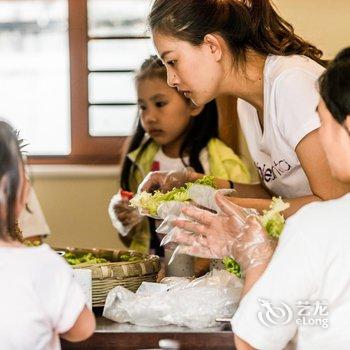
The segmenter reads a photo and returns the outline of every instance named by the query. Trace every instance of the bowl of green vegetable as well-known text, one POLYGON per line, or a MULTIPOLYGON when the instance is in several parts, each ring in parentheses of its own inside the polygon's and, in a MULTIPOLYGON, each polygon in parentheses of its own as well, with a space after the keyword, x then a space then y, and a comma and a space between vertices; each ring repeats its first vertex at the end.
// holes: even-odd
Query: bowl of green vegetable
POLYGON ((122 286, 132 291, 136 291, 140 284, 145 281, 151 282, 155 282, 160 268, 159 256, 144 254, 135 251, 113 250, 94 248, 90 249, 78 248, 68 248, 54 248, 73 268, 84 268, 92 270, 92 303, 93 307, 97 307, 104 306, 105 300, 107 295, 110 290, 117 286, 122 286))

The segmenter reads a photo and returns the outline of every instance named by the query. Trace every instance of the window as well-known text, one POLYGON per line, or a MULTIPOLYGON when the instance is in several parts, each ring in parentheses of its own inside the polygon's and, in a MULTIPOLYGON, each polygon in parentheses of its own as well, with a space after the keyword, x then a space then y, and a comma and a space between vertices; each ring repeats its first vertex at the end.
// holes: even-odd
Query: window
POLYGON ((28 149, 32 163, 115 163, 120 157, 120 150, 126 136, 131 135, 137 111, 133 76, 135 70, 145 58, 154 53, 150 39, 146 34, 146 17, 150 8, 150 0, 0 0, 0 81, 0 96, 6 97, 0 107, 0 115, 8 119, 21 131, 22 135, 30 144, 28 149))
POLYGON ((27 150, 33 155, 45 154, 50 155, 68 155, 70 151, 70 121, 69 80, 68 27, 68 7, 66 1, 56 0, 47 2, 43 0, 39 1, 0 1, 0 46, 1 50, 0 61, 0 116, 8 120, 16 127, 20 129, 23 137, 30 142, 27 150))

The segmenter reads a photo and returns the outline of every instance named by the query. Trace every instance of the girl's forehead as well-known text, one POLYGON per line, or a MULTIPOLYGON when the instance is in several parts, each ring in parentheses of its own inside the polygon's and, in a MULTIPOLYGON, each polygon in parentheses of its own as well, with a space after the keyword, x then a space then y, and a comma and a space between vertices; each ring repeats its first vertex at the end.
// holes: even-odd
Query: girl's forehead
POLYGON ((140 89, 151 89, 153 88, 157 89, 166 88, 170 88, 167 83, 166 80, 164 80, 156 76, 152 77, 148 77, 138 80, 137 84, 137 88, 140 89))
POLYGON ((137 84, 137 91, 140 98, 140 95, 145 96, 149 96, 157 94, 169 95, 178 93, 175 89, 169 86, 166 81, 160 78, 156 77, 152 78, 147 78, 139 80, 137 84))

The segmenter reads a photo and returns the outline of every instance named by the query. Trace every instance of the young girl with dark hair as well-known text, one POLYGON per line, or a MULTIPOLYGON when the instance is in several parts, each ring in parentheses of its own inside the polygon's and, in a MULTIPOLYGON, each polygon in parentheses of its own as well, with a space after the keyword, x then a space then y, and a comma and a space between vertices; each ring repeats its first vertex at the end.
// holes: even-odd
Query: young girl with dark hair
MULTIPOLYGON (((239 205, 260 210, 267 209, 271 202, 271 196, 281 196, 290 203, 290 208, 284 212, 287 217, 309 202, 324 200, 341 196, 349 187, 332 178, 331 171, 316 133, 320 123, 316 112, 319 96, 317 89, 317 80, 324 70, 321 51, 295 34, 292 25, 278 15, 269 0, 155 0, 149 18, 155 46, 167 69, 169 85, 176 88, 197 105, 202 105, 224 93, 238 98, 237 104, 239 120, 251 155, 260 176, 260 183, 252 185, 235 184, 236 195, 230 199, 239 205)), ((171 180, 179 183, 199 178, 203 175, 194 172, 166 178, 166 174, 152 173, 143 184, 142 190, 149 190, 153 187, 171 187, 171 180)), ((230 183, 218 179, 215 184, 222 189, 228 187, 230 183)))
POLYGON ((16 135, 12 128, 4 122, 0 121, 0 278, 1 282, 0 293, 0 348, 16 350, 33 349, 60 349, 59 336, 70 341, 81 341, 89 337, 94 332, 95 322, 92 312, 87 308, 84 294, 77 282, 73 278, 73 271, 57 253, 52 251, 46 244, 38 247, 25 247, 18 240, 16 226, 19 214, 23 209, 27 200, 29 185, 24 172, 24 166, 20 152, 16 135))
POLYGON ((191 166, 197 172, 213 175, 228 180, 249 183, 250 177, 247 168, 231 149, 218 139, 218 115, 215 101, 211 101, 203 107, 196 107, 189 100, 167 85, 165 67, 159 59, 154 56, 144 62, 136 76, 136 82, 139 110, 139 118, 135 132, 131 139, 125 159, 122 167, 120 184, 122 191, 112 198, 109 210, 112 221, 120 234, 123 241, 129 248, 143 252, 148 252, 151 248, 162 254, 159 250, 159 242, 154 232, 154 224, 152 220, 142 218, 136 209, 129 207, 126 191, 135 192, 146 174, 153 170, 168 171, 181 170, 191 166))

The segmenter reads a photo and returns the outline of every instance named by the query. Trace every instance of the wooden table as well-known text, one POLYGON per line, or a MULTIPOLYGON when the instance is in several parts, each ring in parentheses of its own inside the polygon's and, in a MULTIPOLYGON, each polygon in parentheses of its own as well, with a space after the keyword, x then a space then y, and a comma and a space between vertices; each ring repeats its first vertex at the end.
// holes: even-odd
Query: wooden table
POLYGON ((159 341, 166 339, 174 340, 179 342, 181 350, 209 349, 226 350, 230 350, 234 349, 233 340, 233 335, 229 324, 223 324, 222 326, 204 329, 192 329, 184 327, 171 326, 151 327, 143 327, 127 324, 119 324, 111 321, 101 316, 97 318, 97 326, 94 335, 86 341, 79 343, 71 343, 61 340, 63 350, 77 349, 92 350, 112 349, 117 350, 126 349, 130 350, 147 349, 160 349, 159 341))

